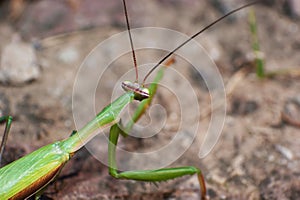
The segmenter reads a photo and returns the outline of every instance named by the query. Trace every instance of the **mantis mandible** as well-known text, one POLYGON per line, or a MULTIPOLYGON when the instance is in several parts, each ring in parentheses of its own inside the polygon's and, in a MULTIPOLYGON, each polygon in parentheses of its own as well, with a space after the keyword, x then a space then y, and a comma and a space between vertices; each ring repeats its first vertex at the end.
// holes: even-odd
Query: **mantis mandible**
MULTIPOLYGON (((97 130, 110 127, 108 154, 109 173, 114 177, 120 179, 127 179, 140 181, 157 182, 173 179, 184 176, 197 174, 200 186, 201 199, 206 199, 206 188, 204 178, 201 170, 196 167, 190 166, 174 168, 165 168, 154 170, 147 170, 119 172, 117 167, 116 156, 116 148, 120 134, 125 135, 130 131, 133 125, 143 114, 151 103, 152 99, 156 92, 157 85, 163 76, 164 68, 159 70, 153 82, 148 88, 144 87, 145 81, 152 72, 163 63, 176 51, 204 31, 231 14, 258 2, 249 3, 226 14, 196 33, 183 43, 169 53, 152 68, 145 77, 142 84, 138 84, 138 73, 136 60, 129 23, 125 0, 123 0, 124 9, 129 37, 136 74, 136 78, 135 82, 125 81, 122 83, 122 87, 125 91, 125 93, 103 109, 99 114, 81 129, 77 131, 73 131, 69 138, 44 146, 33 152, 5 166, 0 169, 0 199, 23 199, 35 196, 37 200, 41 195, 43 191, 50 183, 54 181, 65 164, 72 156, 98 133, 97 130), (124 107, 134 100, 142 101, 134 114, 131 122, 125 128, 121 128, 120 119, 119 115, 124 107)), ((12 122, 12 116, 4 116, 0 118, 0 122, 5 122, 5 128, 0 150, 0 161, 12 122)), ((173 64, 171 59, 166 65, 173 64)))

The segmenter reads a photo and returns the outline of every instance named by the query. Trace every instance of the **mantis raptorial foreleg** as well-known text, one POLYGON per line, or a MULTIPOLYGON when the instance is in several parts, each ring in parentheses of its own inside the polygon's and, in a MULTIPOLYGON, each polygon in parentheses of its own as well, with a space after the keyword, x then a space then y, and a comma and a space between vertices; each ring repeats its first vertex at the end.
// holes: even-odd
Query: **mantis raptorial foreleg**
POLYGON ((0 165, 1 167, 2 156, 4 151, 5 145, 7 140, 11 125, 12 121, 12 116, 3 116, 1 117, 0 118, 0 123, 4 123, 5 121, 5 128, 1 143, 0 148, 0 165))
POLYGON ((197 174, 201 190, 201 198, 205 200, 206 189, 204 179, 200 169, 192 166, 179 167, 175 168, 165 168, 154 170, 142 170, 132 171, 118 172, 117 168, 116 159, 116 148, 118 141, 119 135, 122 131, 117 124, 116 124, 111 127, 110 132, 109 138, 108 155, 109 173, 114 177, 120 179, 125 179, 141 181, 155 182, 164 181, 168 180, 173 179, 187 175, 192 175, 197 174))

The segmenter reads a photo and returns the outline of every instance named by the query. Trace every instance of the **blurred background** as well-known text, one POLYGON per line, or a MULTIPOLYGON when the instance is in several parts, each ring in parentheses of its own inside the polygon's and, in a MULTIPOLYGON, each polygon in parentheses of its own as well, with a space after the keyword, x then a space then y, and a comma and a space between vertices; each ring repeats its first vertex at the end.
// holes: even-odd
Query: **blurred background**
MULTIPOLYGON (((300 20, 300 2, 296 0, 266 0, 261 4, 247 8, 225 19, 220 23, 196 38, 204 47, 217 66, 224 80, 227 97, 227 114, 222 134, 216 146, 208 156, 201 160, 197 157, 202 140, 201 133, 206 130, 210 120, 209 109, 210 95, 201 76, 186 63, 182 67, 180 57, 174 67, 181 68, 197 92, 199 104, 207 113, 202 116, 199 136, 185 154, 171 166, 193 165, 201 168, 207 181, 208 196, 212 199, 295 199, 300 198, 300 139, 299 135, 300 121, 300 20)), ((72 112, 72 92, 76 74, 83 60, 97 44, 113 35, 126 30, 122 1, 96 0, 12 0, 0 2, 0 51, 1 55, 0 72, 0 115, 12 115, 14 119, 4 155, 4 163, 8 163, 46 144, 68 137, 75 128, 72 112)), ((196 177, 186 177, 162 183, 155 184, 116 180, 109 176, 107 167, 92 157, 84 148, 66 165, 56 183, 47 188, 43 198, 48 199, 199 199, 199 190, 196 177)), ((132 28, 149 27, 163 27, 191 35, 227 12, 248 2, 240 0, 215 0, 211 1, 193 0, 128 0, 127 5, 132 28)), ((164 128, 168 132, 144 141, 130 138, 121 141, 121 146, 128 150, 146 151, 153 145, 166 144, 172 137, 172 129, 177 124, 170 118, 172 124, 164 128)), ((97 89, 95 100, 102 102, 97 105, 97 111, 109 103, 115 83, 111 80, 97 89)), ((158 92, 158 102, 167 107, 167 114, 176 104, 163 90, 158 92)), ((127 54, 118 65, 132 66, 131 54, 127 54)), ((149 59, 144 53, 138 53, 138 60, 149 59)), ((161 56, 154 54, 150 62, 157 62, 161 56)), ((120 72, 116 69, 109 72, 120 76, 120 72)), ((167 80, 174 78, 166 73, 167 80)), ((0 128, 1 137, 4 127, 0 128)), ((112 48, 118 48, 119 43, 112 48)))

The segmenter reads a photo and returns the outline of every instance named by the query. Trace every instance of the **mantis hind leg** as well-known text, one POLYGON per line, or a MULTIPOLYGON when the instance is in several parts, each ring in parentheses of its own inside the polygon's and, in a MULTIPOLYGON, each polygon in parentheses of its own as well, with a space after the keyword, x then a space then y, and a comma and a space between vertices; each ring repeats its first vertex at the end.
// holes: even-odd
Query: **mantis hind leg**
POLYGON ((119 134, 123 131, 116 124, 111 127, 110 131, 109 140, 108 152, 109 156, 108 155, 109 173, 114 177, 120 179, 127 179, 141 181, 155 182, 164 181, 168 180, 173 179, 187 175, 192 175, 197 174, 200 186, 201 192, 201 198, 206 200, 206 188, 204 178, 201 172, 201 170, 195 167, 191 166, 172 168, 165 168, 154 170, 146 170, 130 171, 120 172, 117 170, 116 157, 115 158, 116 152, 116 148, 118 140, 119 134))
POLYGON ((0 118, 0 123, 4 123, 5 121, 5 128, 0 147, 0 165, 1 167, 1 162, 3 153, 5 148, 5 145, 7 140, 11 125, 12 121, 12 116, 3 116, 1 117, 0 118))

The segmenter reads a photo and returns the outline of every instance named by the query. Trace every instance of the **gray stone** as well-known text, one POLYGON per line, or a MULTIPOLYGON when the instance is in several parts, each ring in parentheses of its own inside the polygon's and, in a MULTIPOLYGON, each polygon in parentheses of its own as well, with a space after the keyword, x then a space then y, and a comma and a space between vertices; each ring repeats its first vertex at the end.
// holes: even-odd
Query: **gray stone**
POLYGON ((23 42, 18 36, 13 36, 11 43, 4 47, 1 55, 0 72, 0 82, 7 84, 16 85, 21 85, 29 81, 34 80, 38 78, 40 74, 40 70, 37 64, 37 60, 35 51, 31 44, 23 42))

